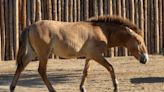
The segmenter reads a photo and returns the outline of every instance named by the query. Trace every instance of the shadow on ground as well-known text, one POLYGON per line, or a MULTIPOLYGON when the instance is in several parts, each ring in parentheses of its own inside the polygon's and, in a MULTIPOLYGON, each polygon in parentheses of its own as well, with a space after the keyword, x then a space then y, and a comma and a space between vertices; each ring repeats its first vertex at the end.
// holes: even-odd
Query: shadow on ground
POLYGON ((146 77, 142 78, 133 78, 131 79, 131 83, 137 84, 146 83, 164 83, 164 77, 146 77))
MULTIPOLYGON (((40 74, 28 74, 25 73, 21 74, 21 75, 18 81, 18 85, 21 86, 36 87, 36 85, 45 85, 42 80, 40 76, 38 75, 40 74)), ((54 74, 56 73, 52 74, 53 73, 49 74, 48 72, 48 78, 52 84, 56 84, 67 83, 65 82, 69 83, 70 81, 70 83, 74 82, 73 79, 75 77, 79 77, 76 75, 80 75, 76 73, 75 75, 75 73, 63 74, 54 74)), ((1 74, 0 77, 0 86, 3 86, 1 85, 5 86, 10 84, 12 80, 13 76, 13 74, 1 74)))

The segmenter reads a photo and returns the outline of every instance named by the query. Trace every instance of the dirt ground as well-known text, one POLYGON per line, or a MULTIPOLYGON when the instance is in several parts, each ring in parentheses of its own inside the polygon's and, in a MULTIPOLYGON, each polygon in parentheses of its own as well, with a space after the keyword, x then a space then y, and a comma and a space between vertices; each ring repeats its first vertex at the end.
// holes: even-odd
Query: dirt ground
MULTIPOLYGON (((110 63, 114 66, 117 78, 118 78, 120 88, 120 92, 164 92, 164 56, 156 55, 152 55, 154 56, 150 56, 150 59, 148 64, 144 65, 140 64, 137 60, 132 57, 125 57, 107 58, 110 63)), ((79 90, 79 86, 82 74, 82 72, 84 65, 84 60, 82 59, 76 60, 78 59, 68 59, 60 60, 56 59, 54 60, 49 60, 47 73, 48 73, 49 80, 50 80, 57 92, 80 92, 79 90)), ((31 62, 23 72, 18 82, 18 84, 16 88, 16 92, 48 92, 47 88, 46 87, 40 77, 37 71, 38 63, 39 62, 31 62)), ((111 80, 110 75, 103 67, 96 63, 97 62, 92 61, 93 65, 91 66, 91 70, 89 73, 88 79, 85 85, 87 90, 87 92, 112 92, 113 88, 111 80)), ((0 62, 0 92, 9 92, 9 86, 13 77, 14 72, 16 67, 14 62, 0 62)))

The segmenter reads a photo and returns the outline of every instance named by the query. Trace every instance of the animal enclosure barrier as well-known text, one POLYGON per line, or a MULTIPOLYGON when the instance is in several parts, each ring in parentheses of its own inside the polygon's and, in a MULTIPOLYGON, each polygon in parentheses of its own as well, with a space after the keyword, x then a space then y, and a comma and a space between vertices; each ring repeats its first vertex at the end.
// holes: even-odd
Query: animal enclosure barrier
MULTIPOLYGON (((1 51, 0 59, 4 61, 5 60, 14 60, 17 52, 18 50, 19 40, 19 36, 25 27, 26 27, 32 24, 37 21, 44 19, 52 20, 65 21, 73 22, 86 20, 91 17, 93 16, 112 15, 116 15, 124 17, 129 19, 144 31, 145 42, 148 47, 148 50, 150 54, 155 53, 160 53, 163 51, 164 45, 164 0, 0 0, 0 53, 1 51)), ((106 56, 111 56, 109 57, 118 56, 125 56, 129 55, 127 49, 119 47, 114 47, 116 48, 109 49, 103 54, 106 56)))

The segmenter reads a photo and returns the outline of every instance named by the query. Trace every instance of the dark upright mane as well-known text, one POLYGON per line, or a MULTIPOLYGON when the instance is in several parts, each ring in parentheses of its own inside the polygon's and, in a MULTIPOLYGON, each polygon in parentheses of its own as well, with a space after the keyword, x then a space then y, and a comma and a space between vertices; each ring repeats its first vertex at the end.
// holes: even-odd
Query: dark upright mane
POLYGON ((115 16, 100 16, 96 17, 92 17, 86 21, 91 22, 103 22, 116 24, 126 26, 133 30, 138 34, 142 36, 143 36, 143 32, 134 24, 129 20, 127 19, 121 18, 123 17, 115 16))

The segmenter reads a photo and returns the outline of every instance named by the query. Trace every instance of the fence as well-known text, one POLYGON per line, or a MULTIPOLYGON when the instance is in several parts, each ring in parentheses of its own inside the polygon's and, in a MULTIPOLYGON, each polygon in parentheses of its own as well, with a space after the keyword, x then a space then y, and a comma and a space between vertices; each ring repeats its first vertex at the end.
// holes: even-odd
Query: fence
MULTIPOLYGON (((1 54, 0 56, 1 60, 14 60, 18 49, 19 40, 19 36, 21 32, 25 27, 30 25, 36 21, 43 19, 49 19, 61 21, 73 21, 73 22, 85 20, 92 16, 109 15, 116 15, 121 16, 125 18, 128 18, 140 28, 144 31, 145 38, 145 42, 148 47, 149 54, 150 53, 160 53, 164 47, 164 1, 162 0, 0 0, 0 50, 1 54)), ((128 55, 128 53, 126 49, 122 48, 112 48, 107 51, 107 52, 103 54, 106 56, 121 56, 128 55)))

